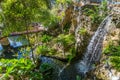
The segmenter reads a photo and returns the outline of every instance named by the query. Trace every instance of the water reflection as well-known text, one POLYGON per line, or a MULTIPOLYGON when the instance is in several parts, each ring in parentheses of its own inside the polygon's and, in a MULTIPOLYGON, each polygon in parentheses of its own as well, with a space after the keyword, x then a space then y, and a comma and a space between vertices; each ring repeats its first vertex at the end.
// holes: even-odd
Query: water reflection
POLYGON ((8 41, 9 39, 10 46, 14 48, 23 46, 28 45, 28 43, 27 39, 26 39, 22 37, 22 38, 18 36, 13 36, 15 37, 8 37, 8 41))
POLYGON ((17 55, 14 53, 18 53, 18 57, 20 57, 19 54, 20 52, 23 53, 20 51, 21 47, 27 46, 29 44, 26 38, 21 36, 11 36, 13 37, 8 37, 2 40, 1 39, 0 50, 0 57, 8 58, 10 58, 8 59, 17 58, 17 55), (6 45, 6 43, 7 43, 7 44, 6 45))
POLYGON ((0 55, 1 55, 4 49, 3 48, 1 44, 0 45, 0 55))

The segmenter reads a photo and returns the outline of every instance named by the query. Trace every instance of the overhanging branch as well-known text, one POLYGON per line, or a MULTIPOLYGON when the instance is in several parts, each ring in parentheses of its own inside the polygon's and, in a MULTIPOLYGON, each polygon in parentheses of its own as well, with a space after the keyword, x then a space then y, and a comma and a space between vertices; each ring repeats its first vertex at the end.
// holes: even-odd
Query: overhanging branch
POLYGON ((14 36, 25 35, 35 33, 46 31, 45 29, 40 29, 38 30, 32 30, 19 32, 14 32, 6 36, 0 37, 0 40, 7 37, 14 36))

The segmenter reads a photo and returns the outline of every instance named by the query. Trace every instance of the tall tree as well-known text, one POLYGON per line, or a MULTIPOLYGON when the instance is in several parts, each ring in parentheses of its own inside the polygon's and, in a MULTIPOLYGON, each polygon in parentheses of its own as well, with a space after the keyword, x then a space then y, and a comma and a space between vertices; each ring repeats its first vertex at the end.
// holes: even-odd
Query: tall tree
POLYGON ((48 9, 48 5, 46 4, 46 0, 33 0, 35 1, 31 0, 5 0, 1 3, 2 13, 3 14, 5 19, 4 24, 3 35, 8 35, 10 32, 21 31, 25 30, 27 26, 28 28, 29 24, 30 23, 36 21, 40 21, 40 18, 43 18, 43 14, 46 15, 43 13, 47 13, 49 15, 48 9))

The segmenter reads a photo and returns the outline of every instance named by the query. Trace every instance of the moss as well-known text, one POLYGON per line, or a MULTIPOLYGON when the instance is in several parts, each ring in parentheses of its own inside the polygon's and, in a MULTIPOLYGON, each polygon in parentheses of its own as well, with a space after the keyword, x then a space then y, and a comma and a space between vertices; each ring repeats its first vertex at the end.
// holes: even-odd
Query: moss
POLYGON ((112 64, 113 68, 114 68, 119 71, 120 71, 120 44, 119 46, 109 45, 104 51, 103 53, 107 55, 110 55, 110 63, 112 64))
POLYGON ((80 36, 81 35, 85 35, 87 32, 86 28, 81 28, 79 31, 80 36))

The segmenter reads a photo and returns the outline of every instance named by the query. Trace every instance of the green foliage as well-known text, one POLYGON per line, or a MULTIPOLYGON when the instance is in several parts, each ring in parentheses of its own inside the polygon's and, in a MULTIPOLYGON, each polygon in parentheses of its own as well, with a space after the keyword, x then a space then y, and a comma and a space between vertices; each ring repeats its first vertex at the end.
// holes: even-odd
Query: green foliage
POLYGON ((90 17, 92 21, 92 23, 99 23, 103 20, 102 19, 99 13, 99 8, 94 6, 94 9, 87 8, 84 10, 84 14, 90 17))
POLYGON ((112 44, 110 44, 104 51, 103 53, 110 56, 110 61, 113 67, 119 71, 120 71, 120 46, 115 46, 112 44))
POLYGON ((36 50, 37 50, 37 54, 45 54, 49 52, 49 50, 48 46, 44 45, 40 45, 42 46, 38 46, 36 50))
POLYGON ((68 62, 72 62, 71 61, 76 55, 75 56, 76 52, 75 47, 70 47, 69 52, 71 53, 67 55, 68 62))
POLYGON ((41 63, 40 70, 43 75, 44 80, 51 80, 51 78, 53 70, 53 66, 52 65, 47 63, 43 63, 42 65, 41 63))
POLYGON ((42 10, 38 13, 40 14, 37 14, 38 21, 42 23, 46 26, 49 27, 47 26, 52 26, 56 24, 57 23, 59 23, 59 20, 56 14, 58 14, 52 10, 45 9, 43 10, 42 10))
POLYGON ((106 0, 102 1, 102 4, 99 6, 92 6, 92 8, 85 8, 84 10, 84 14, 90 17, 92 21, 93 24, 97 23, 95 24, 100 24, 101 22, 105 17, 108 13, 107 2, 106 0))
POLYGON ((48 42, 52 39, 52 37, 47 35, 43 35, 41 39, 41 40, 43 43, 48 42))
POLYGON ((81 28, 79 31, 79 34, 84 35, 86 34, 87 30, 85 28, 81 28))
POLYGON ((53 23, 50 24, 56 23, 60 23, 64 17, 65 15, 65 9, 66 9, 68 5, 72 3, 72 0, 55 0, 55 2, 54 6, 51 10, 50 13, 54 16, 50 19, 52 19, 53 23))
POLYGON ((76 78, 76 80, 82 80, 80 76, 77 75, 76 78))
POLYGON ((41 63, 40 70, 42 73, 43 73, 47 71, 48 70, 52 69, 52 65, 51 65, 47 63, 43 63, 42 65, 41 63))
POLYGON ((18 31, 25 30, 27 25, 28 24, 32 21, 32 19, 36 18, 34 17, 35 13, 37 13, 40 6, 39 3, 41 2, 38 0, 33 1, 29 0, 23 1, 24 0, 19 1, 21 0, 5 0, 2 2, 2 6, 3 14, 5 18, 5 23, 4 23, 5 25, 4 34, 10 34, 8 33, 18 31))
MULTIPOLYGON (((20 48, 19 51, 23 54, 21 55, 25 58, 31 58, 29 56, 31 51, 30 47, 25 48, 24 46, 24 48, 20 48)), ((18 56, 19 56, 19 55, 18 54, 18 56)))
POLYGON ((1 25, 4 21, 4 17, 2 11, 0 11, 0 23, 1 25))
MULTIPOLYGON (((120 56, 114 56, 110 58, 110 60, 112 64, 113 67, 118 71, 120 71, 120 56)), ((119 54, 120 54, 120 53, 119 52, 119 54)))
POLYGON ((103 12, 102 16, 106 16, 108 12, 108 9, 107 5, 108 7, 107 0, 103 0, 101 6, 100 5, 100 10, 104 11, 103 12))
POLYGON ((74 36, 69 34, 67 35, 61 34, 61 36, 60 34, 56 40, 57 43, 61 43, 64 48, 63 50, 64 52, 68 52, 69 54, 68 53, 67 57, 69 61, 70 62, 75 56, 76 51, 75 48, 74 44, 75 42, 74 36))
POLYGON ((69 35, 60 34, 56 40, 56 42, 60 43, 65 47, 67 48, 68 47, 73 44, 74 44, 75 40, 73 35, 67 34, 69 35))
POLYGON ((36 49, 36 55, 41 55, 39 54, 48 55, 54 55, 56 52, 56 50, 50 47, 49 48, 49 44, 48 46, 44 45, 40 45, 42 46, 38 46, 36 49))
MULTIPOLYGON (((24 0, 26 1, 22 0, 5 0, 1 3, 2 9, 2 15, 4 15, 4 19, 5 18, 3 23, 4 23, 3 35, 7 35, 12 32, 21 31, 26 30, 26 27, 29 27, 29 24, 32 22, 40 22, 46 26, 49 26, 57 22, 58 21, 56 16, 53 12, 52 14, 49 8, 48 9, 49 5, 47 3, 50 1, 46 0, 24 0)), ((0 18, 2 21, 3 16, 2 18, 0 18)))
POLYGON ((68 4, 72 3, 72 0, 56 0, 56 3, 59 4, 64 4, 68 3, 68 4))
POLYGON ((3 79, 8 79, 12 77, 10 76, 12 76, 14 80, 18 80, 27 78, 31 80, 42 79, 41 73, 39 72, 40 71, 36 72, 32 70, 36 67, 35 66, 30 59, 25 59, 21 58, 20 60, 14 59, 10 60, 6 59, 1 59, 0 62, 1 62, 0 69, 0 74, 5 74, 0 78, 3 79))

